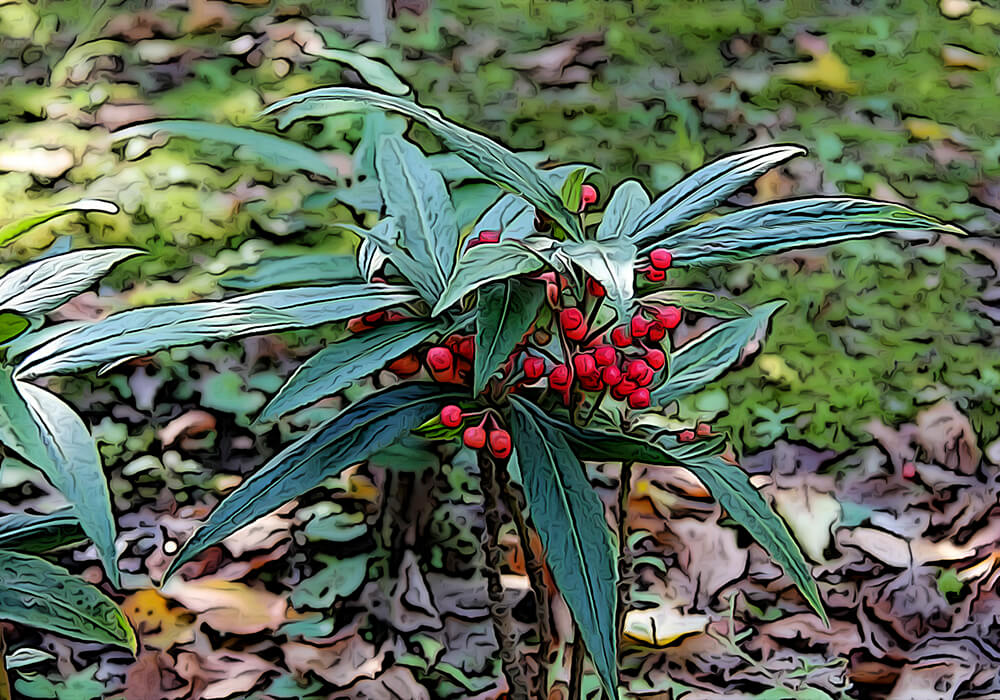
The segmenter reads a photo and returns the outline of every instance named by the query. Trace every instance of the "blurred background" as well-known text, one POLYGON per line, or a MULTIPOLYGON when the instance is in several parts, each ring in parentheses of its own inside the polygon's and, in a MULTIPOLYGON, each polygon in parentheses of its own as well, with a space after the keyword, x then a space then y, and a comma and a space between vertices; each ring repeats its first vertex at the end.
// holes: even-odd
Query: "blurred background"
MULTIPOLYGON (((727 432, 801 537, 818 521, 830 527, 805 546, 835 599, 833 632, 779 604, 766 559, 737 532, 695 493, 656 481, 637 491, 667 565, 652 591, 687 614, 727 615, 725 590, 756 571, 759 579, 736 607, 757 630, 751 663, 687 622, 680 651, 645 651, 632 689, 653 697, 715 697, 954 697, 960 688, 996 689, 980 676, 1000 652, 941 641, 994 635, 977 583, 994 580, 995 461, 1000 461, 997 251, 992 240, 1000 214, 1000 10, 970 0, 699 2, 404 0, 333 2, 43 1, 0 4, 0 224, 57 202, 97 196, 117 202, 120 214, 59 219, 0 251, 3 262, 24 261, 51 247, 130 244, 149 252, 120 266, 104 287, 60 309, 59 318, 89 319, 129 306, 234 293, 281 269, 290 255, 308 254, 317 266, 351 251, 352 241, 332 224, 357 220, 350 207, 321 196, 331 185, 301 173, 276 173, 234 148, 176 138, 145 143, 115 141, 112 131, 153 118, 199 119, 278 132, 258 111, 279 98, 318 86, 363 83, 353 70, 323 56, 325 49, 350 49, 385 62, 413 86, 418 101, 518 149, 547 152, 553 162, 592 161, 601 198, 622 178, 635 177, 656 193, 717 156, 751 146, 792 141, 810 150, 733 199, 743 204, 799 195, 847 193, 902 202, 967 229, 969 236, 922 243, 880 238, 687 273, 677 282, 732 294, 748 304, 787 299, 757 360, 678 406, 678 418, 706 420, 727 432), (919 696, 921 648, 956 660, 951 689, 919 696), (699 546, 730 576, 698 570, 699 546), (917 481, 898 477, 904 462, 919 464, 917 481), (688 653, 716 670, 668 659, 688 653), (819 695, 794 695, 805 677, 819 695), (766 631, 789 614, 798 622, 766 631)), ((488 622, 468 623, 457 602, 434 633, 363 633, 377 555, 364 542, 380 487, 378 466, 331 481, 325 493, 302 499, 204 565, 208 580, 157 593, 149 578, 217 500, 286 438, 336 406, 320 406, 266 431, 251 419, 292 368, 334 329, 175 351, 126 365, 113 375, 51 380, 89 418, 113 479, 131 609, 147 644, 137 663, 45 637, 60 662, 25 670, 17 687, 28 697, 281 697, 493 697, 501 693, 488 622), (397 675, 346 694, 334 690, 386 669, 397 675), (383 641, 406 639, 387 661, 383 641)), ((450 556, 478 557, 475 515, 461 470, 450 464, 429 527, 437 553, 411 565, 433 578, 450 556)), ((319 149, 347 176, 361 120, 341 115, 296 125, 286 134, 319 149)), ((16 506, 51 497, 40 477, 5 469, 0 496, 16 506)))

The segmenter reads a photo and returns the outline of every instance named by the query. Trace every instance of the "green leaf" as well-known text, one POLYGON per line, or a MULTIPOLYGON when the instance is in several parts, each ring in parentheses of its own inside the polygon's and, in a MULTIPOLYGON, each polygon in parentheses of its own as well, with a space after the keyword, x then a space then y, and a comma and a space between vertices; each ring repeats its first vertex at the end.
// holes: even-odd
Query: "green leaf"
POLYGON ((322 349, 299 367, 262 411, 258 421, 272 420, 286 413, 332 395, 384 367, 386 363, 416 347, 440 329, 442 325, 422 320, 414 320, 387 324, 375 329, 349 336, 322 349))
POLYGON ((456 217, 444 179, 439 173, 430 167, 425 156, 417 147, 401 138, 383 137, 378 142, 375 164, 383 199, 388 213, 398 222, 400 233, 397 244, 408 251, 419 267, 428 269, 436 281, 432 301, 436 300, 446 285, 454 267, 459 235, 456 217))
POLYGON ((19 266, 0 277, 0 309, 11 311, 26 315, 45 313, 58 307, 86 290, 122 260, 144 252, 133 248, 96 248, 69 252, 45 258, 19 266))
POLYGON ((467 397, 467 391, 451 391, 440 383, 406 382, 368 396, 347 408, 286 448, 251 475, 211 513, 203 525, 182 548, 164 576, 165 581, 181 566, 209 547, 221 541, 238 530, 352 465, 364 461, 426 421, 446 404, 455 403, 467 397))
POLYGON ((638 244, 659 236, 708 212, 741 188, 757 179, 761 175, 787 160, 805 153, 805 149, 792 145, 779 145, 758 148, 725 156, 691 173, 660 196, 641 214, 627 234, 638 244))
POLYGON ((523 410, 523 402, 512 402, 512 429, 523 486, 531 518, 543 544, 546 559, 558 589, 570 608, 586 649, 608 695, 612 698, 618 698, 617 643, 615 612, 617 597, 617 554, 602 502, 585 476, 582 464, 560 433, 545 430, 531 412, 523 410))
POLYGON ((291 255, 284 255, 263 258, 256 263, 243 267, 233 267, 227 270, 219 280, 219 285, 224 288, 242 290, 257 290, 282 286, 311 285, 330 285, 359 280, 359 270, 352 255, 333 255, 326 253, 298 253, 291 255))
POLYGON ((476 237, 483 231, 501 231, 501 241, 512 240, 522 240, 535 233, 535 212, 532 206, 519 197, 511 194, 506 194, 492 206, 484 212, 480 209, 481 216, 473 229, 471 237, 476 237))
POLYGON ((36 514, 22 513, 0 516, 0 549, 11 550, 32 553, 40 553, 79 543, 86 539, 77 517, 72 514, 72 508, 63 508, 50 514, 36 514))
POLYGON ((800 549, 785 524, 750 482, 748 475, 738 466, 727 463, 717 456, 703 456, 685 460, 680 463, 692 472, 731 516, 758 542, 789 576, 811 606, 827 625, 828 621, 823 604, 810 570, 800 549))
POLYGON ((720 376, 738 360, 745 346, 753 339, 764 332, 772 315, 787 302, 776 301, 753 308, 749 316, 724 322, 672 353, 668 363, 670 370, 667 380, 652 392, 652 399, 661 404, 671 401, 702 388, 720 376))
POLYGON ((5 344, 18 336, 22 333, 31 325, 29 320, 18 314, 6 312, 0 312, 0 344, 5 344))
MULTIPOLYGON (((510 195, 504 195, 501 189, 491 182, 472 182, 456 186, 453 186, 451 190, 456 219, 460 231, 466 230, 483 216, 483 212, 493 207, 501 197, 514 197, 510 195)), ((532 222, 533 220, 533 208, 521 199, 513 198, 532 211, 532 222)))
POLYGON ((118 207, 110 201, 91 199, 85 199, 51 208, 42 212, 10 222, 0 227, 0 246, 6 245, 31 229, 56 217, 73 212, 101 212, 113 215, 119 211, 118 207))
POLYGON ((619 319, 629 319, 634 295, 634 270, 636 254, 635 246, 625 239, 614 239, 604 243, 594 241, 574 242, 566 242, 558 244, 556 250, 586 272, 604 286, 608 300, 617 311, 619 319))
POLYGON ((524 163, 517 155, 487 137, 459 126, 447 120, 438 112, 406 99, 353 88, 331 87, 312 90, 279 101, 266 109, 264 115, 294 107, 281 122, 282 126, 305 116, 326 116, 328 104, 359 108, 365 107, 397 112, 420 122, 436 136, 450 150, 461 156, 486 177, 522 196, 539 209, 547 213, 575 239, 582 240, 582 232, 578 218, 566 209, 559 197, 545 178, 535 169, 524 163))
POLYGON ((310 48, 308 46, 303 49, 304 53, 320 57, 346 65, 355 70, 366 83, 387 93, 403 96, 409 93, 410 89, 388 65, 379 60, 371 58, 355 51, 330 48, 310 48))
POLYGON ((676 264, 715 264, 736 261, 756 256, 773 254, 796 248, 827 245, 852 239, 871 237, 895 231, 910 230, 931 231, 940 233, 963 234, 961 229, 897 204, 849 197, 828 197, 780 201, 746 208, 686 228, 658 240, 646 240, 644 250, 657 245, 670 249, 676 264))
POLYGON ((160 133, 200 141, 209 141, 226 144, 235 147, 237 157, 249 157, 277 172, 289 172, 302 171, 317 174, 334 181, 339 181, 344 177, 321 153, 299 143, 280 136, 244 127, 191 120, 174 119, 151 122, 128 127, 112 134, 116 141, 138 137, 152 138, 160 133))
MULTIPOLYGON (((413 255, 401 242, 402 233, 397 221, 392 217, 385 217, 369 230, 357 229, 359 235, 372 242, 381 254, 382 262, 387 259, 396 269, 419 293, 422 298, 430 304, 434 303, 441 295, 441 282, 433 266, 417 260, 413 255)), ((370 265, 376 262, 375 258, 369 258, 361 263, 370 265)), ((370 247, 365 252, 366 256, 374 254, 370 247)), ((339 224, 347 229, 348 225, 339 224)), ((374 268, 366 268, 369 272, 374 268)))
POLYGON ((572 171, 563 183, 560 192, 561 199, 565 207, 570 211, 579 211, 581 207, 581 200, 582 186, 587 175, 587 168, 580 167, 572 171))
POLYGON ((26 356, 17 367, 18 377, 34 377, 46 374, 69 373, 149 355, 166 348, 205 343, 242 336, 309 327, 374 312, 384 308, 413 301, 418 297, 407 288, 382 284, 348 283, 332 287, 305 287, 282 290, 271 290, 236 296, 224 300, 148 307, 120 312, 91 325, 65 324, 66 330, 60 334, 50 332, 45 343, 26 356))
POLYGON ((601 241, 607 241, 624 237, 634 230, 635 223, 650 204, 649 197, 642 185, 637 180, 627 180, 617 186, 611 196, 606 206, 596 233, 596 240, 601 241))
POLYGON ((535 271, 544 265, 544 258, 539 257, 554 244, 552 239, 503 240, 494 244, 482 244, 467 251, 459 261, 446 288, 432 311, 432 315, 438 315, 470 293, 487 284, 535 271))
POLYGON ((637 298, 637 302, 641 305, 656 307, 667 305, 674 305, 690 311, 724 319, 746 318, 750 316, 750 312, 744 307, 728 298, 707 292, 695 290, 682 290, 666 289, 647 294, 637 298))
POLYGON ((491 376, 509 356, 535 320, 539 310, 545 299, 545 288, 543 284, 515 279, 509 279, 502 282, 494 283, 480 289, 478 297, 476 340, 473 393, 477 395, 482 392, 491 376))
POLYGON ((118 646, 136 652, 136 640, 133 631, 120 608, 97 588, 70 574, 65 570, 37 557, 8 551, 0 551, 0 618, 57 633, 76 639, 118 646))
POLYGON ((93 541, 110 580, 117 586, 119 579, 115 546, 115 527, 110 504, 110 495, 96 444, 80 417, 58 397, 30 383, 13 380, 9 368, 0 370, 0 442, 24 460, 42 471, 56 489, 69 501, 84 531, 93 541))

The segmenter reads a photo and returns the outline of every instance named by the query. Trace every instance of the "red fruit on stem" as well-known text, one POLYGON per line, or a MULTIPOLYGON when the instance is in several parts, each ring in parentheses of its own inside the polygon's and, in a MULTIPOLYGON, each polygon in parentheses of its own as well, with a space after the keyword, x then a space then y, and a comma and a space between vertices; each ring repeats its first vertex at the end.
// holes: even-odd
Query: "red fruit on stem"
POLYGON ((352 333, 358 333, 371 329, 370 325, 366 323, 362 317, 356 317, 358 318, 353 318, 348 321, 347 326, 348 331, 352 333))
POLYGON ((603 383, 609 386, 614 386, 618 384, 622 381, 623 377, 621 370, 618 367, 611 365, 604 368, 601 376, 603 383))
POLYGON ((600 366, 606 366, 615 364, 617 357, 617 352, 613 346, 603 345, 595 348, 594 355, 596 364, 600 366))
POLYGON ((675 306, 665 306, 657 311, 656 316, 658 321, 667 329, 673 329, 679 324, 682 317, 682 313, 681 309, 675 306))
POLYGON ((656 321, 650 324, 648 332, 648 338, 654 342, 661 342, 666 336, 666 330, 660 322, 656 321))
POLYGON ((905 462, 902 466, 902 474, 903 478, 907 479, 911 479, 915 478, 916 474, 916 465, 912 462, 905 462))
POLYGON ((482 427, 476 426, 469 426, 463 433, 463 441, 466 446, 475 449, 480 449, 485 446, 487 437, 486 432, 482 427))
POLYGON ((696 435, 703 437, 711 435, 712 429, 710 425, 706 423, 699 423, 696 428, 696 435))
POLYGON ((469 336, 461 340, 458 346, 457 351, 460 356, 470 361, 474 360, 475 346, 475 342, 473 337, 469 336))
POLYGON ((637 315, 631 319, 630 329, 632 337, 636 338, 640 338, 646 335, 650 324, 645 318, 640 315, 637 315))
POLYGON ((383 311, 375 312, 364 316, 364 322, 369 325, 373 326, 385 320, 387 314, 383 311))
POLYGON ((651 265, 658 270, 663 271, 669 269, 672 263, 672 253, 663 248, 656 248, 650 252, 649 256, 651 265))
POLYGON ((499 242, 501 235, 501 231, 488 230, 480 231, 479 238, 480 243, 486 244, 490 244, 499 242))
POLYGON ((651 367, 642 359, 634 359, 628 361, 625 365, 625 377, 633 381, 637 381, 651 371, 651 367))
POLYGON ((569 387, 571 380, 571 374, 568 366, 561 364, 555 366, 550 374, 548 379, 550 387, 556 390, 564 390, 569 387))
POLYGON ((545 367, 545 363, 543 359, 535 357, 528 357, 524 360, 523 367, 526 377, 533 380, 541 377, 544 372, 545 367))
POLYGON ((651 399, 649 391, 643 387, 634 391, 628 395, 627 403, 631 408, 636 409, 645 408, 650 405, 651 399))
POLYGON ((577 354, 573 359, 573 364, 577 374, 582 378, 587 378, 596 376, 598 372, 597 366, 594 357, 585 353, 577 354))
POLYGON ((678 440, 681 442, 692 442, 695 438, 695 433, 690 430, 686 430, 681 432, 678 436, 678 440))
POLYGON ((455 405, 447 405, 440 411, 440 421, 443 426, 451 428, 457 427, 462 424, 463 414, 459 406, 455 405))
POLYGON ((586 325, 582 325, 577 328, 564 331, 568 339, 575 341, 584 341, 588 332, 586 325))
POLYGON ((429 349, 427 353, 427 362, 431 369, 441 372, 448 370, 453 366, 453 356, 451 351, 446 347, 436 346, 429 349))
POLYGON ((478 236, 470 237, 467 242, 467 250, 473 248, 482 243, 482 242, 478 236))
POLYGON ((647 351, 644 359, 651 368, 658 371, 664 367, 666 358, 664 353, 660 350, 655 348, 647 351))
POLYGON ((419 358, 415 354, 411 353, 398 358, 388 365, 387 369, 392 372, 400 376, 405 377, 411 376, 419 372, 420 368, 419 358))
POLYGON ((592 392, 601 391, 604 387, 598 374, 593 376, 585 377, 580 377, 580 385, 583 390, 592 392))
POLYGON ((612 331, 611 338, 612 342, 615 346, 624 348, 629 346, 632 344, 632 340, 628 327, 622 326, 616 328, 612 331))
POLYGON ((582 208, 596 202, 598 197, 597 189, 590 185, 584 184, 581 188, 581 202, 582 208))
POLYGON ((648 281, 656 283, 663 282, 666 276, 664 271, 652 268, 645 271, 645 276, 648 281))
POLYGON ((511 435, 505 430, 500 429, 489 432, 489 450, 494 457, 501 459, 507 458, 511 453, 511 435))
POLYGON ((587 290, 590 295, 596 298, 603 297, 606 295, 606 290, 602 284, 591 278, 588 278, 586 285, 587 290))
POLYGON ((570 308, 561 311, 559 317, 562 328, 567 331, 578 329, 584 324, 585 319, 581 311, 576 308, 570 308))
POLYGON ((612 388, 611 393, 616 400, 623 400, 633 392, 639 389, 639 385, 629 379, 622 379, 617 385, 612 388))

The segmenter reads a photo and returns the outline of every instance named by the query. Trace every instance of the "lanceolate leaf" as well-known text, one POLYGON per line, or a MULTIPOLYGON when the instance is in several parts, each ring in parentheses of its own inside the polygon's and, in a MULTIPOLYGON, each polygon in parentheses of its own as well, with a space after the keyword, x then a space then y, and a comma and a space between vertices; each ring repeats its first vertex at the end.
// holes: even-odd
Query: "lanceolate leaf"
POLYGON ((305 53, 341 63, 354 69, 366 83, 385 92, 397 95, 405 95, 411 90, 395 73, 388 65, 376 59, 370 58, 356 51, 328 48, 312 48, 307 46, 303 49, 305 53))
POLYGON ((419 265, 431 271, 436 282, 435 290, 439 293, 444 289, 454 266, 459 234, 455 213, 443 177, 429 166, 425 156, 417 147, 401 138, 387 136, 378 141, 375 164, 383 199, 388 213, 397 220, 400 231, 399 244, 407 250, 419 265))
POLYGON ((627 235, 634 230, 636 222, 649 205, 649 197, 642 185, 636 180, 627 180, 617 186, 608 202, 597 230, 596 237, 598 241, 605 241, 620 238, 627 235))
POLYGON ((817 587, 802 553, 783 520, 779 517, 750 482, 748 476, 740 467, 727 463, 717 456, 705 456, 684 460, 681 464, 695 474, 713 496, 733 518, 748 531, 751 535, 786 572, 817 614, 827 623, 829 623, 817 587))
POLYGON ((291 256, 282 256, 266 257, 255 263, 244 267, 234 267, 227 271, 219 280, 219 285, 224 288, 244 291, 265 289, 298 285, 341 284, 347 281, 357 281, 361 279, 354 257, 349 255, 337 255, 326 253, 302 253, 291 256))
POLYGON ((501 240, 511 240, 527 238, 535 232, 535 212, 533 207, 522 199, 512 194, 505 194, 495 204, 485 211, 473 229, 471 236, 476 237, 483 231, 501 231, 501 240))
POLYGON ((710 211, 718 204, 777 165, 806 152, 800 146, 778 145, 754 149, 729 155, 717 160, 690 174, 661 195, 639 217, 629 235, 639 244, 657 237, 710 211))
POLYGON ((55 632, 76 639, 118 646, 136 652, 136 642, 133 630, 119 607, 98 589, 66 571, 38 557, 7 551, 0 551, 0 618, 32 627, 55 632))
MULTIPOLYGON (((432 304, 441 296, 441 283, 434 267, 414 258, 413 254, 400 242, 401 232, 397 220, 392 217, 385 217, 369 230, 357 229, 357 233, 373 242, 385 257, 396 269, 420 294, 427 303, 432 304)), ((356 229, 344 225, 345 228, 356 229)))
POLYGON ((583 239, 579 220, 565 208, 558 194, 538 171, 524 163, 517 155, 487 137, 459 126, 447 120, 437 111, 423 107, 407 99, 354 88, 332 87, 313 90, 281 100, 265 110, 265 115, 298 105, 281 124, 313 114, 325 115, 326 103, 342 103, 397 112, 420 122, 440 139, 445 146, 466 160, 485 176, 517 193, 548 214, 574 238, 583 239))
POLYGON ((784 305, 784 300, 755 307, 749 316, 724 322, 672 353, 669 363, 670 371, 667 381, 651 392, 653 400, 662 404, 702 388, 720 376, 738 360, 745 346, 753 339, 763 333, 771 316, 784 305))
POLYGON ((68 373, 151 354, 164 348, 205 343, 242 336, 308 327, 369 313, 391 306, 413 301, 418 297, 406 288, 382 284, 349 283, 333 287, 306 287, 258 292, 234 297, 222 301, 198 302, 142 308, 121 312, 96 323, 82 326, 68 323, 66 333, 49 335, 48 342, 27 355, 18 366, 17 373, 20 378, 56 373, 68 373))
POLYGON ((608 301, 613 305, 621 319, 629 317, 634 295, 634 269, 636 253, 635 246, 625 239, 616 239, 601 243, 590 241, 561 243, 556 249, 603 285, 606 290, 608 301))
POLYGON ((584 473, 582 464, 560 433, 546 430, 529 411, 522 410, 523 402, 512 403, 512 425, 519 469, 530 515, 544 547, 545 557, 557 586, 570 609, 588 653, 608 696, 616 699, 618 682, 615 618, 617 576, 616 563, 617 555, 602 503, 584 473))
POLYGON ((433 315, 438 315, 460 300, 466 295, 489 283, 532 272, 543 266, 544 262, 538 254, 552 246, 552 240, 532 241, 529 245, 528 241, 508 240, 493 244, 481 244, 467 251, 460 260, 448 285, 432 312, 433 315))
POLYGON ((72 507, 67 507, 50 514, 38 514, 18 513, 0 517, 0 549, 34 553, 40 553, 66 546, 78 544, 87 538, 81 529, 78 518, 73 514, 72 507))
POLYGON ((228 144, 237 148, 237 154, 249 155, 267 167, 278 172, 304 171, 314 173, 335 181, 341 180, 341 173, 318 152, 297 142, 276 135, 237 126, 192 120, 162 120, 129 127, 113 133, 116 141, 136 137, 152 137, 159 133, 201 141, 211 141, 228 144))
POLYGON ((96 445, 80 417, 60 399, 47 391, 31 384, 12 380, 9 369, 0 370, 0 443, 30 464, 40 469, 71 505, 85 533, 93 540, 110 580, 117 586, 119 578, 116 561, 114 520, 111 512, 109 491, 96 445))
POLYGON ((26 330, 31 324, 29 320, 18 314, 6 312, 0 312, 0 345, 5 344, 18 336, 26 330))
POLYGON ((473 393, 477 395, 482 392, 491 376, 508 357, 535 320, 538 311, 545 299, 545 285, 516 279, 509 279, 480 288, 478 299, 473 393))
POLYGON ((44 211, 8 223, 0 227, 0 246, 5 245, 29 230, 58 216, 72 212, 101 212, 111 214, 118 213, 118 207, 114 204, 105 200, 86 199, 63 205, 56 206, 44 211))
POLYGON ((74 251, 31 262, 16 268, 0 277, 0 309, 27 315, 44 313, 56 308, 86 290, 122 260, 143 252, 133 248, 100 248, 74 251))
POLYGON ((439 383, 407 382, 371 395, 352 405, 288 447, 255 472, 213 511, 204 524, 183 547, 164 576, 168 578, 181 566, 205 549, 221 541, 241 528, 318 485, 326 478, 336 475, 349 466, 365 460, 428 420, 445 405, 467 399, 467 391, 450 391, 439 383))
POLYGON ((707 292, 695 290, 680 290, 666 289, 647 294, 637 298, 638 304, 659 307, 666 305, 674 305, 693 312, 724 319, 745 318, 751 314, 747 309, 731 299, 707 292))
POLYGON ((263 410, 258 420, 272 420, 292 410, 314 403, 320 399, 334 394, 380 369, 390 361, 414 348, 440 329, 442 325, 422 320, 414 320, 388 324, 372 330, 349 336, 322 349, 300 366, 263 410))
POLYGON ((871 237, 895 231, 910 230, 929 231, 962 235, 961 229, 897 204, 849 197, 830 197, 780 201, 742 209, 692 226, 661 238, 649 238, 644 241, 644 247, 663 246, 672 252, 676 264, 715 264, 777 253, 796 248, 827 245, 852 239, 871 237))
POLYGON ((580 167, 572 171, 562 184, 560 191, 560 195, 565 206, 568 210, 573 211, 579 210, 581 203, 582 186, 587 174, 587 168, 580 167))

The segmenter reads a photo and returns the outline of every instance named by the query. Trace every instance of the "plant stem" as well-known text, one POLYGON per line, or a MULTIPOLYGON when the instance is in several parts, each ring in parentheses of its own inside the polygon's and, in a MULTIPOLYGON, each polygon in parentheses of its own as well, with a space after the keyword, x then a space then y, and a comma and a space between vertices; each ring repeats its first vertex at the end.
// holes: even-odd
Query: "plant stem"
POLYGON ((8 674, 5 661, 6 657, 6 642, 3 636, 2 626, 0 628, 0 700, 11 700, 12 696, 8 674))
POLYGON ((582 688, 583 672, 585 651, 579 626, 575 627, 575 638, 573 642, 568 693, 568 700, 582 700, 582 688))
POLYGON ((599 406, 603 401, 609 392, 609 388, 606 386, 597 397, 596 397, 583 422, 583 426, 589 425, 593 418, 599 406))
POLYGON ((617 591, 616 622, 616 632, 618 640, 623 639, 625 618, 630 599, 630 593, 632 578, 632 555, 628 540, 628 508, 630 499, 632 475, 632 462, 624 461, 621 467, 618 494, 618 532, 619 548, 618 567, 619 579, 617 591))

